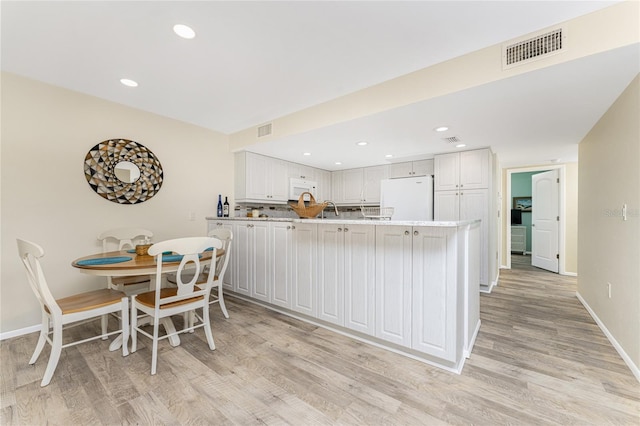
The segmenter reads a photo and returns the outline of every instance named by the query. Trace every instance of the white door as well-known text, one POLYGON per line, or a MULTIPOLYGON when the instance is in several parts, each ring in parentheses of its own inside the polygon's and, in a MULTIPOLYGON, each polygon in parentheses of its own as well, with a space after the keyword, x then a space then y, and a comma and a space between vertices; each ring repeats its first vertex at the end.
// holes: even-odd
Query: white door
POLYGON ((532 176, 532 266, 558 273, 559 269, 559 174, 558 169, 538 174, 532 176))
POLYGON ((344 325, 344 233, 342 224, 319 224, 318 229, 317 266, 317 282, 318 294, 317 299, 318 318, 339 325, 344 325))
POLYGON ((270 263, 271 267, 271 273, 270 278, 271 284, 271 303, 287 308, 291 308, 291 295, 292 289, 291 285, 292 257, 292 250, 293 232, 291 223, 283 222, 270 222, 270 248, 269 252, 271 257, 270 263))
POLYGON ((344 228, 344 306, 345 314, 344 325, 348 328, 370 335, 374 335, 375 303, 375 225, 349 225, 344 228))

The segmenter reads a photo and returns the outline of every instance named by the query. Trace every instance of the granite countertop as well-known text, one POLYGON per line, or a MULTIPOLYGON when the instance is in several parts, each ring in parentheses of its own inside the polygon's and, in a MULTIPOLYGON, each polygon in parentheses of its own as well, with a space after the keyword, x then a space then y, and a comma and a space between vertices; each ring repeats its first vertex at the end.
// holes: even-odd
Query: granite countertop
POLYGON ((214 217, 206 217, 206 219, 215 221, 219 220, 224 221, 255 221, 278 222, 306 223, 325 224, 337 223, 341 224, 362 225, 389 226, 419 226, 442 227, 454 227, 467 225, 475 223, 480 223, 480 220, 448 221, 402 221, 396 220, 362 219, 342 219, 338 218, 326 219, 315 218, 313 219, 291 218, 276 218, 268 217, 264 218, 240 217, 228 217, 224 218, 214 217))

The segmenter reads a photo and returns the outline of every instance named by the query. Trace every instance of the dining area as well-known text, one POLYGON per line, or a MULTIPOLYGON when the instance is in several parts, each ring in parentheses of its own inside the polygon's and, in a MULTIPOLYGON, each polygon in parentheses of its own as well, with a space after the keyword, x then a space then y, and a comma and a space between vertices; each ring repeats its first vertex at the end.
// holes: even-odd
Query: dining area
POLYGON ((208 347, 211 351, 216 350, 209 313, 210 305, 218 305, 224 317, 229 318, 223 295, 222 278, 228 265, 233 235, 229 230, 213 230, 204 237, 182 237, 152 243, 153 232, 140 228, 116 228, 101 233, 98 238, 104 248, 101 252, 83 256, 72 261, 70 266, 80 273, 104 278, 104 288, 83 292, 56 299, 56 286, 47 282, 45 251, 39 244, 17 238, 18 252, 26 273, 26 278, 41 308, 42 319, 38 339, 28 364, 36 364, 48 343, 50 347, 48 362, 40 384, 43 388, 51 383, 61 358, 62 350, 82 343, 113 338, 108 345, 108 352, 121 351, 123 358, 137 350, 139 335, 148 338, 151 344, 151 375, 157 372, 158 348, 166 338, 172 348, 180 345, 180 334, 191 333, 203 327, 208 347), (68 329, 75 327, 91 328, 91 323, 100 325, 97 334, 79 339, 67 338, 68 329), (181 327, 175 327, 173 319, 181 316, 181 327))

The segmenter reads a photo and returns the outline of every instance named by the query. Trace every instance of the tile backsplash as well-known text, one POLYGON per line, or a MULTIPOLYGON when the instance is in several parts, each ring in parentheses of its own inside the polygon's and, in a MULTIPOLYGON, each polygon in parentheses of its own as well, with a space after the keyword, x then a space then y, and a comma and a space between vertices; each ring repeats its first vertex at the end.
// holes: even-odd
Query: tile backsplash
MULTIPOLYGON (((287 205, 276 205, 252 203, 253 204, 239 204, 235 206, 234 213, 234 217, 245 217, 255 209, 259 210, 261 215, 263 214, 273 218, 298 218, 298 215, 287 205)), ((341 217, 345 219, 358 219, 362 218, 360 207, 343 207, 339 206, 338 209, 341 217)), ((333 206, 329 206, 324 211, 324 217, 335 217, 333 206)))

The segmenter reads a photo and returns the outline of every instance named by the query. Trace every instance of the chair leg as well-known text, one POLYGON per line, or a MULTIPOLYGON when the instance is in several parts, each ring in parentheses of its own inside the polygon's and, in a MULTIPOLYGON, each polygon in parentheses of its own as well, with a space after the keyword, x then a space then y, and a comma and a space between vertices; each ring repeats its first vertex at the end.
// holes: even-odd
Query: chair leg
POLYGON ((57 366, 60 356, 62 348, 62 326, 61 322, 54 322, 53 327, 53 335, 51 352, 44 376, 41 383, 41 387, 47 386, 50 382, 57 366))
POLYGON ((226 319, 230 318, 229 317, 224 300, 222 284, 221 282, 218 286, 218 301, 223 314, 226 319))
MULTIPOLYGON (((130 323, 131 334, 130 332, 131 342, 131 353, 136 352, 137 348, 137 311, 135 303, 135 296, 132 297, 131 304, 131 314, 129 319, 131 324, 130 323)), ((123 340, 123 347, 125 342, 123 340)))
POLYGON ((30 365, 34 364, 37 360, 43 349, 46 342, 46 337, 48 333, 49 329, 49 318, 43 311, 42 316, 42 322, 40 334, 36 347, 32 356, 29 362, 30 365))
POLYGON ((153 330, 152 353, 152 360, 151 375, 155 375, 157 367, 157 358, 158 340, 159 322, 159 318, 155 315, 153 322, 153 330))
POLYGON ((127 356, 129 354, 128 345, 129 336, 130 332, 129 313, 129 308, 128 304, 129 300, 127 297, 123 297, 121 303, 122 308, 121 311, 121 320, 120 322, 121 326, 122 344, 122 348, 123 356, 127 356))
POLYGON ((105 335, 108 331, 108 318, 109 314, 106 314, 101 316, 101 324, 102 340, 107 340, 108 338, 109 337, 105 335))
POLYGON ((212 333, 210 320, 209 319, 209 306, 206 302, 203 308, 203 319, 205 332, 207 339, 207 341, 211 350, 215 350, 215 344, 212 333))

